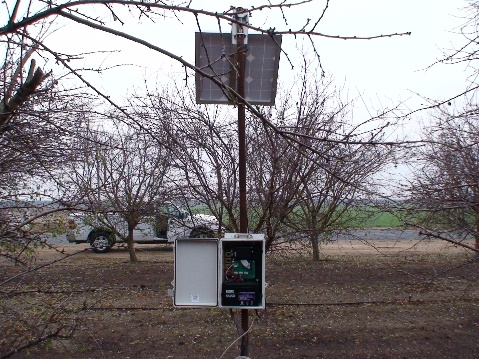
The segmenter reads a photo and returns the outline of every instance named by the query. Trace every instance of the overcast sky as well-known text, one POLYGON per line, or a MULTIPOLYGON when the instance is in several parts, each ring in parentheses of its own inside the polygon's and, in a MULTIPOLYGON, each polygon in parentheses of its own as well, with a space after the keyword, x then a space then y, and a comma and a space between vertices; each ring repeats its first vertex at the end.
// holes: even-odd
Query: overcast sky
MULTIPOLYGON (((320 38, 315 39, 324 70, 335 78, 338 84, 345 84, 352 98, 359 92, 375 106, 379 103, 409 99, 412 109, 421 102, 412 93, 418 93, 424 96, 440 99, 448 98, 462 91, 466 85, 466 75, 464 65, 454 66, 437 65, 428 71, 422 70, 442 56, 442 51, 452 47, 451 43, 459 44, 463 38, 453 33, 464 20, 460 18, 461 8, 467 5, 466 1, 437 0, 405 0, 397 1, 375 0, 331 0, 326 15, 316 30, 324 34, 351 36, 369 36, 394 33, 411 32, 411 36, 384 38, 373 40, 344 40, 320 38)), ((168 76, 181 75, 184 71, 181 66, 162 55, 127 42, 111 35, 101 35, 81 25, 69 25, 48 38, 48 43, 58 51, 74 53, 87 49, 110 50, 122 50, 116 54, 103 54, 96 56, 105 66, 124 63, 129 65, 105 73, 99 78, 89 75, 104 90, 116 98, 124 96, 143 86, 143 79, 162 82, 168 76)), ((124 14, 125 26, 116 21, 117 29, 137 36, 193 62, 194 58, 194 32, 198 30, 195 19, 191 14, 179 15, 181 22, 175 19, 150 24, 147 20, 140 24, 124 14)), ((300 28, 309 16, 313 20, 319 16, 325 2, 320 0, 305 6, 285 10, 288 25, 284 23, 280 12, 266 10, 253 14, 250 20, 252 25, 283 30, 300 28)), ((228 9, 230 5, 247 7, 253 3, 258 5, 261 1, 229 1, 193 0, 191 7, 221 12, 228 9)), ((285 51, 292 55, 293 64, 299 69, 300 63, 294 56, 296 45, 309 47, 308 42, 285 36, 283 42, 285 51)), ((290 66, 282 55, 278 81, 288 82, 291 77, 290 66)), ((216 19, 202 17, 199 22, 203 31, 219 31, 216 19)), ((223 22, 222 31, 230 32, 230 26, 223 22)))

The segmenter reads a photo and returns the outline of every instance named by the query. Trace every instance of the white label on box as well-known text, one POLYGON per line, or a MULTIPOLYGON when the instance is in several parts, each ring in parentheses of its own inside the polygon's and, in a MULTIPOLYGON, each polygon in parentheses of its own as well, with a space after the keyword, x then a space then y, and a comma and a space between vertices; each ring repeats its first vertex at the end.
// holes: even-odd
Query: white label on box
POLYGON ((200 299, 199 301, 199 295, 195 294, 193 295, 191 295, 191 303, 199 303, 200 299))

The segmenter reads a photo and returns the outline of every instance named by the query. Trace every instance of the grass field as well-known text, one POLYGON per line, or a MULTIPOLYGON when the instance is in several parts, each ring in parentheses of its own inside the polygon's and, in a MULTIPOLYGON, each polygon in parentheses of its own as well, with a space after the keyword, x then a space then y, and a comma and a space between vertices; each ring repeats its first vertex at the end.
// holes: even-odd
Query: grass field
POLYGON ((401 227, 403 224, 396 216, 389 212, 383 211, 374 211, 369 218, 359 220, 355 221, 352 221, 351 226, 354 228, 390 228, 401 227))

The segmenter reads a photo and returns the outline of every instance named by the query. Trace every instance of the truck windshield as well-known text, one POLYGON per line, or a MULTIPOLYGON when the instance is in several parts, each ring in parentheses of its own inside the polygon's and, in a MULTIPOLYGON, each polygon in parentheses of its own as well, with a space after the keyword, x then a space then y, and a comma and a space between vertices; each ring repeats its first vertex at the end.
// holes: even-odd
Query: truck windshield
POLYGON ((171 204, 166 204, 162 206, 161 211, 163 214, 169 217, 174 217, 178 219, 183 219, 187 217, 187 212, 178 208, 175 206, 171 204))

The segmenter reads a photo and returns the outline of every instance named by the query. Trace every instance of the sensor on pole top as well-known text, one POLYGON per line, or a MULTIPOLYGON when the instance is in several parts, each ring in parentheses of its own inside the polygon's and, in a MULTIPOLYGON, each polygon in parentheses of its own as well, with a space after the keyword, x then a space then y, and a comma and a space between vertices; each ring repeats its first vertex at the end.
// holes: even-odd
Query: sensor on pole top
POLYGON ((238 36, 243 36, 244 40, 243 44, 246 45, 248 44, 248 27, 242 25, 249 25, 249 13, 243 8, 240 7, 236 9, 235 19, 237 22, 232 22, 232 44, 237 46, 237 40, 238 36))

